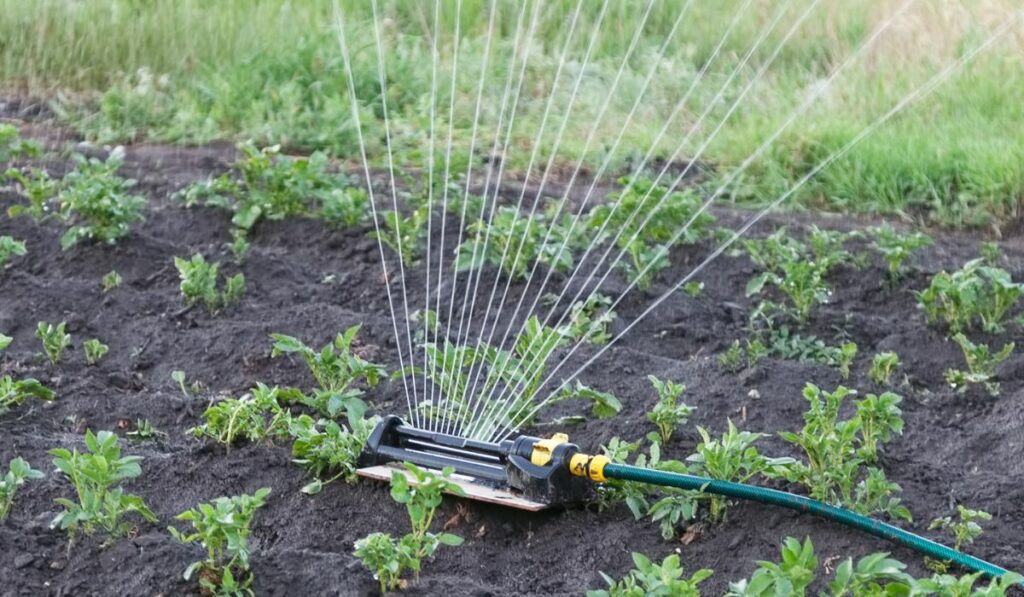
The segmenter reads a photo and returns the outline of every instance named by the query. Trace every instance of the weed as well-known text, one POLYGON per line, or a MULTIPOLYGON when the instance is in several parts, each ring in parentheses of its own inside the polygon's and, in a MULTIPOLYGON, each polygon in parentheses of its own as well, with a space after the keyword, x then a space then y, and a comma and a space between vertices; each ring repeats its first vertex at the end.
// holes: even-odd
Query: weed
POLYGON ((929 288, 917 293, 919 306, 925 310, 929 323, 944 322, 953 335, 973 328, 976 321, 980 323, 980 328, 989 333, 1002 333, 1003 321, 1024 293, 1024 284, 1013 282, 1011 275, 1001 268, 984 265, 984 259, 974 259, 953 273, 941 272, 933 276, 929 288))
POLYGON ((766 356, 772 356, 785 359, 819 363, 838 368, 842 377, 846 379, 849 375, 850 367, 858 351, 856 344, 852 342, 845 342, 837 346, 831 346, 815 336, 806 336, 793 332, 786 326, 769 329, 763 341, 758 337, 747 342, 748 364, 766 356))
POLYGON ((931 239, 925 234, 919 232, 911 233, 898 233, 890 224, 886 223, 877 227, 869 228, 868 232, 873 238, 872 245, 883 257, 887 264, 887 269, 890 282, 894 282, 899 279, 904 262, 916 251, 931 244, 931 239))
POLYGON ((992 266, 996 266, 1003 260, 1004 256, 1002 250, 997 242, 983 242, 979 247, 979 252, 986 263, 992 266))
POLYGON ((996 371, 999 365, 1009 357, 1015 347, 1014 343, 1007 343, 997 353, 993 353, 987 344, 980 343, 976 344, 971 341, 962 333, 958 333, 953 338, 961 348, 968 368, 966 372, 951 368, 946 371, 945 376, 947 383, 959 392, 964 393, 971 384, 983 384, 991 396, 998 396, 1000 392, 1000 385, 996 380, 996 371))
POLYGON ((572 305, 570 310, 569 335, 576 340, 585 339, 594 345, 604 345, 612 338, 608 328, 617 317, 615 311, 610 309, 612 298, 596 292, 585 301, 578 301, 572 305))
POLYGON ((648 379, 654 387, 658 394, 658 400, 655 406, 647 415, 648 420, 654 423, 658 428, 658 433, 656 437, 663 444, 667 443, 677 426, 685 423, 695 409, 678 400, 686 390, 686 386, 670 380, 662 380, 650 374, 648 379))
POLYGON ((180 370, 174 370, 171 374, 172 380, 176 382, 179 386, 183 394, 186 398, 189 397, 189 393, 188 389, 185 384, 186 380, 186 375, 184 371, 180 370))
POLYGON ((281 334, 272 334, 273 344, 271 356, 277 357, 283 354, 297 354, 302 358, 320 387, 309 396, 301 395, 300 401, 332 418, 339 416, 343 412, 347 413, 350 420, 362 418, 366 410, 366 405, 360 398, 364 391, 354 386, 361 380, 373 388, 387 373, 383 366, 363 359, 353 349, 353 343, 362 325, 355 325, 336 335, 332 343, 327 344, 318 352, 307 346, 301 341, 293 337, 281 334))
POLYGON ((875 355, 872 360, 872 364, 868 373, 869 377, 877 384, 883 386, 889 385, 892 375, 900 365, 900 359, 896 352, 883 352, 875 355))
POLYGON ((97 339, 93 338, 86 341, 83 345, 86 363, 89 365, 94 365, 107 354, 109 350, 109 346, 101 342, 97 339))
POLYGON ((861 513, 885 512, 891 516, 910 520, 910 512, 891 495, 899 491, 899 485, 887 482, 881 470, 872 468, 864 469, 864 464, 877 455, 878 445, 903 429, 897 406, 899 400, 897 396, 887 393, 880 397, 869 396, 858 404, 858 416, 845 420, 839 420, 839 412, 844 400, 856 392, 840 385, 834 392, 826 392, 809 383, 802 393, 811 406, 804 416, 805 425, 799 433, 784 432, 779 434, 784 440, 801 448, 807 459, 806 463, 798 461, 781 467, 780 474, 788 480, 806 486, 813 498, 829 503, 843 504, 861 513), (858 485, 858 480, 866 475, 866 479, 858 485))
POLYGON ((62 237, 61 245, 66 251, 85 238, 111 245, 128 234, 132 225, 143 219, 142 211, 146 204, 145 197, 130 194, 128 190, 135 185, 135 181, 123 179, 116 174, 122 164, 122 152, 115 151, 104 161, 79 155, 74 156, 76 168, 64 177, 58 197, 60 218, 71 225, 62 237))
POLYGON ((127 534, 132 525, 122 518, 131 513, 137 513, 147 521, 156 522, 156 517, 148 508, 141 497, 125 493, 119 484, 123 481, 135 478, 141 474, 139 462, 143 459, 138 456, 122 456, 116 435, 108 431, 101 431, 95 435, 87 430, 85 437, 86 453, 59 448, 50 451, 54 464, 74 485, 78 498, 78 502, 65 498, 58 498, 54 501, 65 509, 53 519, 51 525, 68 531, 72 541, 80 528, 89 536, 99 529, 106 533, 109 541, 127 534))
MULTIPOLYGON (((738 430, 730 419, 727 431, 718 439, 712 438, 709 432, 703 427, 697 427, 703 441, 696 446, 696 453, 686 459, 694 466, 694 473, 720 480, 743 483, 755 476, 778 470, 781 466, 790 465, 796 462, 791 458, 767 458, 761 454, 754 445, 764 434, 738 430)), ((725 496, 707 495, 711 520, 716 523, 724 521, 728 500, 725 496)))
POLYGON ((203 503, 176 516, 176 520, 190 522, 195 532, 185 534, 174 527, 167 528, 172 536, 182 543, 189 544, 197 542, 205 548, 207 554, 206 559, 191 563, 184 573, 184 579, 189 580, 198 573, 198 581, 201 589, 205 594, 224 595, 252 594, 250 588, 253 578, 250 568, 250 549, 248 541, 251 531, 251 524, 256 511, 265 504, 265 499, 271 493, 271 488, 260 488, 253 494, 217 498, 209 503, 203 503))
POLYGON ((4 351, 13 341, 13 338, 0 333, 0 352, 4 351))
POLYGON ((0 480, 0 522, 4 521, 9 514, 18 491, 19 487, 23 485, 26 479, 38 479, 46 477, 43 472, 33 469, 27 461, 20 457, 16 457, 9 461, 8 472, 0 480))
POLYGON ((290 419, 288 423, 289 433, 293 439, 292 452, 293 461, 300 465, 317 479, 302 488, 302 492, 313 495, 320 492, 325 485, 339 479, 352 484, 357 478, 356 473, 357 461, 363 446, 378 421, 376 417, 368 419, 355 418, 349 420, 350 430, 345 429, 335 421, 326 419, 315 420, 307 415, 300 415, 290 419))
POLYGON ((277 386, 271 388, 259 382, 256 388, 238 398, 229 398, 218 401, 206 409, 203 414, 204 423, 189 430, 196 438, 207 437, 229 448, 242 438, 250 442, 257 442, 269 437, 274 438, 286 437, 288 430, 288 414, 281 406, 279 402, 281 391, 277 386))
POLYGON ((713 571, 709 569, 698 570, 688 578, 685 578, 678 554, 669 554, 660 565, 652 562, 644 555, 633 551, 632 558, 636 567, 628 572, 625 577, 617 581, 602 572, 601 576, 608 585, 608 589, 587 591, 587 597, 619 597, 671 595, 681 597, 699 597, 700 593, 698 585, 712 575, 713 571))
POLYGON ((433 518, 445 492, 457 495, 465 495, 460 486, 451 481, 452 469, 447 468, 438 475, 406 463, 405 467, 409 471, 412 481, 401 472, 393 472, 391 480, 391 496, 397 502, 405 505, 410 520, 411 532, 397 540, 386 534, 375 533, 356 541, 354 554, 377 577, 382 592, 399 588, 402 584, 401 577, 409 569, 418 576, 422 566, 422 560, 432 556, 440 545, 458 546, 464 541, 461 537, 447 533, 436 535, 429 531, 433 518))
POLYGON ((659 524, 662 537, 667 541, 672 540, 677 534, 677 527, 682 523, 694 519, 697 512, 699 492, 687 491, 669 488, 649 509, 647 513, 651 516, 651 521, 659 524))
POLYGON ((224 285, 223 291, 217 291, 218 263, 209 264, 201 254, 195 254, 188 260, 178 257, 174 257, 174 263, 179 273, 181 293, 189 304, 194 304, 201 301, 207 308, 212 313, 237 303, 244 292, 245 284, 244 274, 239 273, 226 279, 224 285))
POLYGON ((115 271, 111 271, 104 275, 101 280, 102 288, 102 292, 105 294, 118 287, 123 283, 123 280, 119 273, 115 271))
POLYGON ((0 376, 0 415, 20 405, 26 400, 31 397, 46 401, 53 401, 54 393, 35 379, 30 378, 15 380, 10 375, 0 376))
POLYGON ((135 425, 135 429, 126 433, 127 438, 137 441, 151 441, 166 437, 166 433, 155 428, 148 419, 137 419, 135 425))
POLYGON ((10 168, 5 173, 5 177, 16 182, 21 194, 28 200, 27 205, 17 204, 8 208, 8 217, 13 218, 24 215, 28 216, 38 223, 48 219, 52 214, 52 208, 50 204, 57 195, 60 188, 60 181, 51 178, 45 170, 33 168, 20 169, 10 168))
POLYGON ((35 334, 38 339, 40 339, 45 353, 51 364, 55 364, 59 362, 62 357, 64 350, 70 346, 71 342, 71 336, 65 332, 66 322, 62 322, 56 326, 46 322, 39 322, 35 334))
POLYGON ((10 236, 5 235, 0 237, 0 268, 3 268, 10 259, 26 255, 27 251, 24 241, 16 240, 10 236))

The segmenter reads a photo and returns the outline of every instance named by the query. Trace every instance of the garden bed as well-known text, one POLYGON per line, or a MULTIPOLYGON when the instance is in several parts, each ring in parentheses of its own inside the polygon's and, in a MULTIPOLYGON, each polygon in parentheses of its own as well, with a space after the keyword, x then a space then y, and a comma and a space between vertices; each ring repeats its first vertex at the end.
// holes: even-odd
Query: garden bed
MULTIPOLYGON (((188 148, 139 145, 128 148, 122 175, 140 180, 137 189, 150 199, 143 222, 115 247, 84 244, 62 252, 60 226, 0 217, 0 234, 26 239, 28 254, 0 272, 0 331, 15 339, 0 356, 0 373, 38 379, 58 394, 52 403, 31 402, 0 417, 0 463, 21 455, 48 476, 25 484, 9 519, 0 526, 0 595, 182 594, 195 590, 181 575, 199 548, 180 544, 165 531, 175 515, 203 501, 271 486, 272 494, 253 522, 253 567, 257 594, 364 594, 378 585, 352 554, 354 541, 374 531, 404 533, 405 512, 377 482, 333 483, 313 497, 299 492, 310 477, 292 462, 288 442, 244 445, 227 450, 187 435, 214 396, 241 394, 257 383, 306 386, 309 376, 300 360, 271 359, 269 334, 280 332, 319 347, 349 326, 361 322, 360 353, 395 370, 398 364, 376 243, 365 228, 337 230, 305 217, 256 224, 243 267, 248 286, 240 304, 215 316, 183 304, 173 258, 199 253, 228 263, 230 213, 210 207, 186 208, 169 196, 183 186, 228 170, 235 150, 223 145, 188 148), (157 441, 122 442, 126 453, 143 456, 141 475, 125 487, 144 498, 161 522, 140 524, 131 538, 103 548, 98 539, 81 538, 69 549, 66 535, 48 527, 57 510, 53 499, 71 493, 69 482, 52 472, 50 448, 80 446, 85 429, 129 431, 138 419, 147 419, 167 436, 157 441), (56 367, 39 361, 34 330, 38 321, 67 322, 74 348, 56 367), (110 353, 96 366, 85 365, 80 344, 93 336, 110 345, 110 353), (206 390, 185 396, 170 376, 178 369, 206 390), (104 295, 99 279, 115 269, 124 284, 104 295)), ((842 265, 831 279, 836 293, 813 316, 809 330, 830 342, 841 335, 860 347, 848 382, 826 365, 768 358, 736 374, 721 365, 717 356, 742 336, 752 304, 743 291, 756 270, 747 257, 722 255, 698 279, 706 285, 699 297, 677 292, 581 376, 585 384, 617 395, 625 407, 616 417, 569 427, 542 425, 526 432, 545 434, 565 430, 583 449, 594 451, 613 436, 636 440, 655 429, 645 416, 657 397, 645 378, 648 373, 686 383, 685 401, 697 411, 662 451, 668 457, 684 459, 699 440, 696 424, 721 434, 729 418, 743 429, 770 434, 759 445, 772 456, 794 455, 776 432, 799 429, 806 403, 800 392, 808 381, 830 390, 841 383, 868 393, 880 391, 866 375, 874 353, 891 350, 900 355, 905 432, 884 448, 880 463, 915 516, 911 529, 944 540, 928 522, 953 513, 958 502, 995 516, 970 552, 1011 569, 1024 570, 1024 354, 1014 354, 1001 368, 1002 395, 992 399, 983 390, 957 395, 943 380, 945 369, 962 364, 960 349, 926 321, 911 291, 926 287, 932 273, 958 267, 979 253, 976 237, 935 233, 934 244, 914 257, 915 268, 890 289, 881 263, 858 269, 842 265)), ((710 567, 716 574, 701 586, 707 594, 722 594, 729 582, 749 577, 757 560, 775 560, 783 537, 811 537, 822 562, 886 549, 920 575, 926 572, 917 554, 827 521, 755 504, 736 504, 722 525, 702 525, 684 541, 663 541, 656 523, 637 521, 623 504, 608 510, 574 509, 531 514, 450 498, 437 516, 467 540, 461 547, 441 549, 407 593, 428 595, 578 594, 604 585, 597 571, 619 576, 631 567, 630 551, 660 559, 677 551, 687 571, 710 567)), ((647 291, 635 291, 620 305, 613 330, 620 329, 714 248, 709 241, 673 252, 673 263, 647 291)), ((757 227, 760 235, 782 225, 850 229, 868 222, 780 214, 757 227)), ((376 413, 406 413, 401 382, 385 382, 364 396, 376 413)), ((1024 236, 1003 237, 1004 268, 1024 278, 1024 236)), ((411 305, 423 305, 422 270, 407 270, 411 305)), ((590 409, 570 402, 541 413, 540 422, 590 409)), ((737 227, 749 212, 718 210, 719 225, 737 227)), ((1015 324, 1002 338, 1023 346, 1024 335, 1015 324)), ((6 191, 0 197, 4 211, 18 199, 6 191)), ((626 282, 614 282, 602 291, 614 297, 626 282)), ((53 174, 69 168, 66 162, 47 162, 53 174)), ((571 361, 578 364, 595 349, 588 347, 571 361)))

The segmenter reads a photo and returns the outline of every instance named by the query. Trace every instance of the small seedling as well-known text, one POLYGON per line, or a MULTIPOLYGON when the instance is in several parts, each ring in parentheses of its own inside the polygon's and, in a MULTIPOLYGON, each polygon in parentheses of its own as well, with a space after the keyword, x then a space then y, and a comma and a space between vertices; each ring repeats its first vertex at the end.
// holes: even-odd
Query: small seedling
POLYGON ((256 442, 266 438, 286 437, 288 432, 288 412, 280 406, 280 394, 282 390, 277 387, 271 388, 259 382, 256 388, 238 398, 227 398, 210 405, 203 414, 204 423, 189 430, 196 438, 207 437, 229 448, 242 438, 250 442, 256 442))
POLYGON ((946 371, 946 382, 960 393, 964 393, 971 384, 983 384, 991 396, 998 396, 1000 392, 1000 385, 996 380, 996 371, 999 365, 1008 358, 1014 349, 1014 343, 1006 343, 999 352, 993 354, 987 344, 971 342, 963 333, 955 335, 953 339, 959 344, 963 352, 968 369, 966 372, 952 368, 946 371))
POLYGON ((130 194, 129 190, 135 185, 135 181, 120 178, 116 173, 121 168, 123 151, 114 151, 105 161, 74 154, 76 168, 64 177, 58 197, 60 218, 72 225, 61 238, 62 249, 69 249, 82 240, 87 239, 112 244, 128 234, 132 225, 143 219, 142 211, 146 204, 145 197, 130 194))
MULTIPOLYGON (((738 430, 730 419, 726 433, 720 438, 712 438, 709 432, 703 427, 697 427, 703 441, 696 446, 696 453, 686 459, 694 465, 694 473, 721 480, 744 483, 756 475, 777 471, 781 466, 794 464, 795 460, 791 458, 769 458, 762 455, 754 445, 764 434, 738 430)), ((729 500, 723 496, 708 494, 711 522, 720 522, 724 520, 729 500)))
POLYGON ((727 350, 721 353, 718 358, 720 365, 728 371, 732 373, 737 373, 744 368, 744 353, 739 340, 734 340, 727 350))
POLYGON ((878 385, 885 386, 889 385, 893 373, 899 368, 900 364, 899 356, 894 352, 883 352, 875 355, 868 373, 869 377, 878 385))
POLYGON ((16 240, 10 236, 0 236, 0 268, 5 267, 8 261, 14 257, 19 257, 27 254, 25 242, 16 240))
POLYGON ((382 593, 402 586, 401 576, 409 569, 418 576, 422 566, 422 560, 433 555, 440 545, 458 546, 464 541, 461 537, 447 533, 436 535, 429 531, 433 518, 445 492, 464 496, 462 488, 451 481, 452 469, 446 468, 439 474, 429 472, 407 463, 405 467, 413 477, 412 483, 402 472, 394 471, 391 481, 391 496, 396 502, 406 505, 412 531, 396 541, 388 534, 375 533, 356 541, 354 554, 377 577, 382 593))
POLYGON ((242 273, 226 278, 223 291, 218 291, 217 283, 219 264, 215 263, 211 264, 206 262, 205 258, 200 254, 195 254, 188 260, 178 257, 174 257, 174 263, 179 272, 181 293, 189 304, 204 303, 210 313, 215 313, 221 309, 235 304, 240 300, 245 288, 245 277, 242 273))
POLYGON ((86 363, 91 366, 94 365, 107 354, 109 350, 109 346, 101 342, 97 339, 93 338, 86 341, 83 345, 86 363))
POLYGON ((615 311, 611 310, 612 298, 602 294, 594 294, 585 301, 579 301, 573 304, 570 310, 569 334, 575 339, 579 340, 584 339, 596 345, 606 344, 611 338, 609 327, 617 317, 615 311))
POLYGON ((135 424, 135 429, 126 433, 126 437, 136 441, 147 441, 156 440, 166 436, 166 433, 155 428, 148 419, 138 419, 135 424))
POLYGON ((247 231, 239 228, 236 228, 231 230, 232 238, 232 242, 228 245, 231 251, 236 265, 241 265, 245 259, 251 246, 247 231))
POLYGON ((136 513, 150 522, 157 522, 156 516, 148 509, 141 497, 124 493, 119 484, 123 481, 137 477, 141 474, 140 462, 142 458, 138 456, 122 456, 116 435, 108 431, 101 431, 95 435, 87 430, 85 437, 86 453, 59 448, 48 452, 54 457, 53 463, 74 485, 78 498, 77 502, 64 498, 58 498, 54 501, 65 509, 52 520, 51 526, 67 530, 72 540, 79 529, 91 536, 98 528, 106 533, 110 541, 127 534, 133 525, 122 519, 130 513, 136 513))
POLYGON ((1002 250, 997 242, 982 242, 979 248, 979 252, 986 263, 992 266, 996 266, 1003 260, 1004 256, 1002 250))
POLYGON ((4 335, 3 333, 0 333, 0 352, 2 352, 12 343, 13 339, 12 337, 4 335))
POLYGON ((31 396, 45 401, 52 401, 55 394, 35 379, 29 378, 15 381, 10 375, 0 376, 0 415, 20 405, 31 396))
MULTIPOLYGON (((189 390, 186 386, 186 373, 181 370, 174 370, 171 374, 172 380, 176 382, 179 386, 183 395, 187 398, 189 397, 189 390)), ((193 387, 196 385, 194 382, 193 387)))
POLYGON ((909 233, 900 233, 887 223, 877 227, 871 228, 867 231, 873 238, 873 246, 883 257, 887 264, 887 269, 890 281, 894 282, 899 279, 902 267, 907 258, 914 252, 931 244, 931 238, 921 232, 909 233))
POLYGON ((102 288, 102 292, 105 294, 122 285, 123 279, 116 271, 111 271, 103 276, 101 280, 102 288))
POLYGON ((191 563, 183 574, 188 581, 198 574, 198 581, 203 594, 230 595, 251 594, 250 587, 254 579, 250 568, 250 549, 248 540, 251 533, 251 524, 256 511, 264 505, 266 498, 271 492, 271 488, 260 488, 253 494, 217 498, 209 503, 203 503, 178 515, 175 520, 190 522, 195 531, 191 533, 184 533, 173 527, 167 528, 173 537, 184 544, 198 543, 205 548, 207 555, 206 559, 191 563))
POLYGON ((59 362, 63 354, 65 349, 69 347, 71 343, 71 336, 65 332, 66 322, 62 322, 56 326, 46 322, 39 322, 37 326, 36 337, 42 341, 43 349, 51 364, 55 364, 59 362))
POLYGON ((837 357, 837 364, 842 380, 848 380, 850 373, 850 368, 858 351, 857 345, 852 342, 846 342, 839 346, 839 351, 837 357))
POLYGON ((41 153, 41 147, 34 141, 21 138, 19 130, 16 125, 5 123, 0 123, 0 163, 11 161, 27 157, 38 157, 41 153))
POLYGON ((685 294, 693 298, 698 297, 703 291, 705 286, 703 282, 691 281, 683 285, 682 289, 685 294))
POLYGON ((647 418, 658 427, 658 438, 662 444, 667 443, 677 426, 686 422, 695 409, 678 400, 686 390, 685 385, 668 380, 662 380, 650 374, 648 378, 658 394, 658 401, 652 411, 647 414, 647 418))
POLYGON ((4 521, 10 512, 19 488, 23 485, 26 479, 39 479, 45 476, 43 472, 34 469, 22 457, 16 457, 9 462, 8 471, 0 480, 0 522, 4 521))
POLYGON ((660 565, 652 562, 645 555, 634 552, 631 556, 636 567, 628 572, 625 577, 617 581, 602 572, 601 576, 608 585, 607 589, 587 591, 587 597, 611 597, 656 596, 699 597, 701 593, 698 585, 712 575, 713 571, 709 569, 700 569, 686 579, 678 554, 669 554, 660 565))

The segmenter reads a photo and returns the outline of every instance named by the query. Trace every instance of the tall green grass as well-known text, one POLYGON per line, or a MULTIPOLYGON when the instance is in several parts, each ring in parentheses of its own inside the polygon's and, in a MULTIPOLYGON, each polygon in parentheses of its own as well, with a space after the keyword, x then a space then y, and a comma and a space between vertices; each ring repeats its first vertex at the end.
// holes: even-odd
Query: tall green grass
MULTIPOLYGON (((284 144, 291 151, 325 149, 352 160, 358 153, 330 1, 255 0, 0 0, 0 84, 6 92, 47 98, 62 117, 91 138, 105 143, 150 139, 195 144, 226 137, 284 144)), ((628 173, 650 147, 675 106, 703 67, 708 71, 686 107, 672 121, 654 155, 667 159, 692 126, 696 133, 678 157, 691 158, 741 89, 765 61, 808 0, 798 0, 716 104, 709 103, 781 3, 754 0, 712 61, 714 50, 742 1, 693 2, 679 32, 660 62, 655 55, 685 0, 658 0, 604 119, 596 118, 641 17, 644 3, 610 1, 588 66, 581 64, 602 3, 585 0, 543 134, 538 134, 577 1, 551 0, 537 5, 541 15, 505 162, 521 176, 537 146, 534 178, 556 146, 555 133, 565 123, 555 162, 563 175, 581 157, 592 171, 608 157, 614 175, 628 173), (620 146, 611 147, 652 63, 658 72, 620 146), (570 110, 570 91, 580 74, 580 91, 570 110), (595 143, 584 153, 585 140, 594 128, 595 143), (708 107, 712 117, 698 125, 697 118, 708 107)), ((1019 29, 940 90, 909 109, 807 185, 795 200, 824 209, 892 213, 957 225, 975 225, 1014 219, 1024 190, 1024 112, 1018 91, 1024 88, 1024 43, 1019 29)), ((763 202, 775 196, 949 61, 980 42, 987 28, 1017 11, 1016 0, 917 2, 835 85, 816 108, 795 123, 729 192, 737 202, 763 202)), ((899 4, 894 0, 823 0, 701 157, 722 176, 752 152, 808 93, 899 4)), ((445 139, 456 22, 455 2, 444 2, 436 32, 432 2, 381 0, 380 26, 386 49, 389 112, 398 161, 422 168, 429 143, 432 48, 435 34, 440 51, 437 135, 445 139)), ((490 1, 462 1, 452 132, 458 173, 467 162, 479 81, 484 84, 475 154, 486 157, 494 142, 502 95, 513 60, 519 1, 499 0, 495 36, 486 36, 490 1), (483 70, 483 56, 489 42, 492 59, 483 70)), ((383 156, 384 143, 372 16, 368 1, 342 0, 365 134, 373 159, 383 156)))

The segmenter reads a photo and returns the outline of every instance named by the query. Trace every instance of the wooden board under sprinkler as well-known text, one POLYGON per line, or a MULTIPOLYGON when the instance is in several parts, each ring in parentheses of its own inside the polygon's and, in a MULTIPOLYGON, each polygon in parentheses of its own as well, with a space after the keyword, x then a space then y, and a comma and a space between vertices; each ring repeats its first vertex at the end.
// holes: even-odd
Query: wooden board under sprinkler
MULTIPOLYGON (((457 474, 453 474, 450 480, 461 488, 465 494, 463 497, 483 502, 527 511, 536 512, 555 506, 555 504, 547 504, 530 500, 509 491, 481 485, 473 482, 471 477, 457 474)), ((402 465, 395 463, 390 463, 357 469, 357 474, 362 477, 380 481, 389 482, 394 472, 398 472, 405 475, 410 485, 415 486, 419 483, 415 476, 402 465)))

